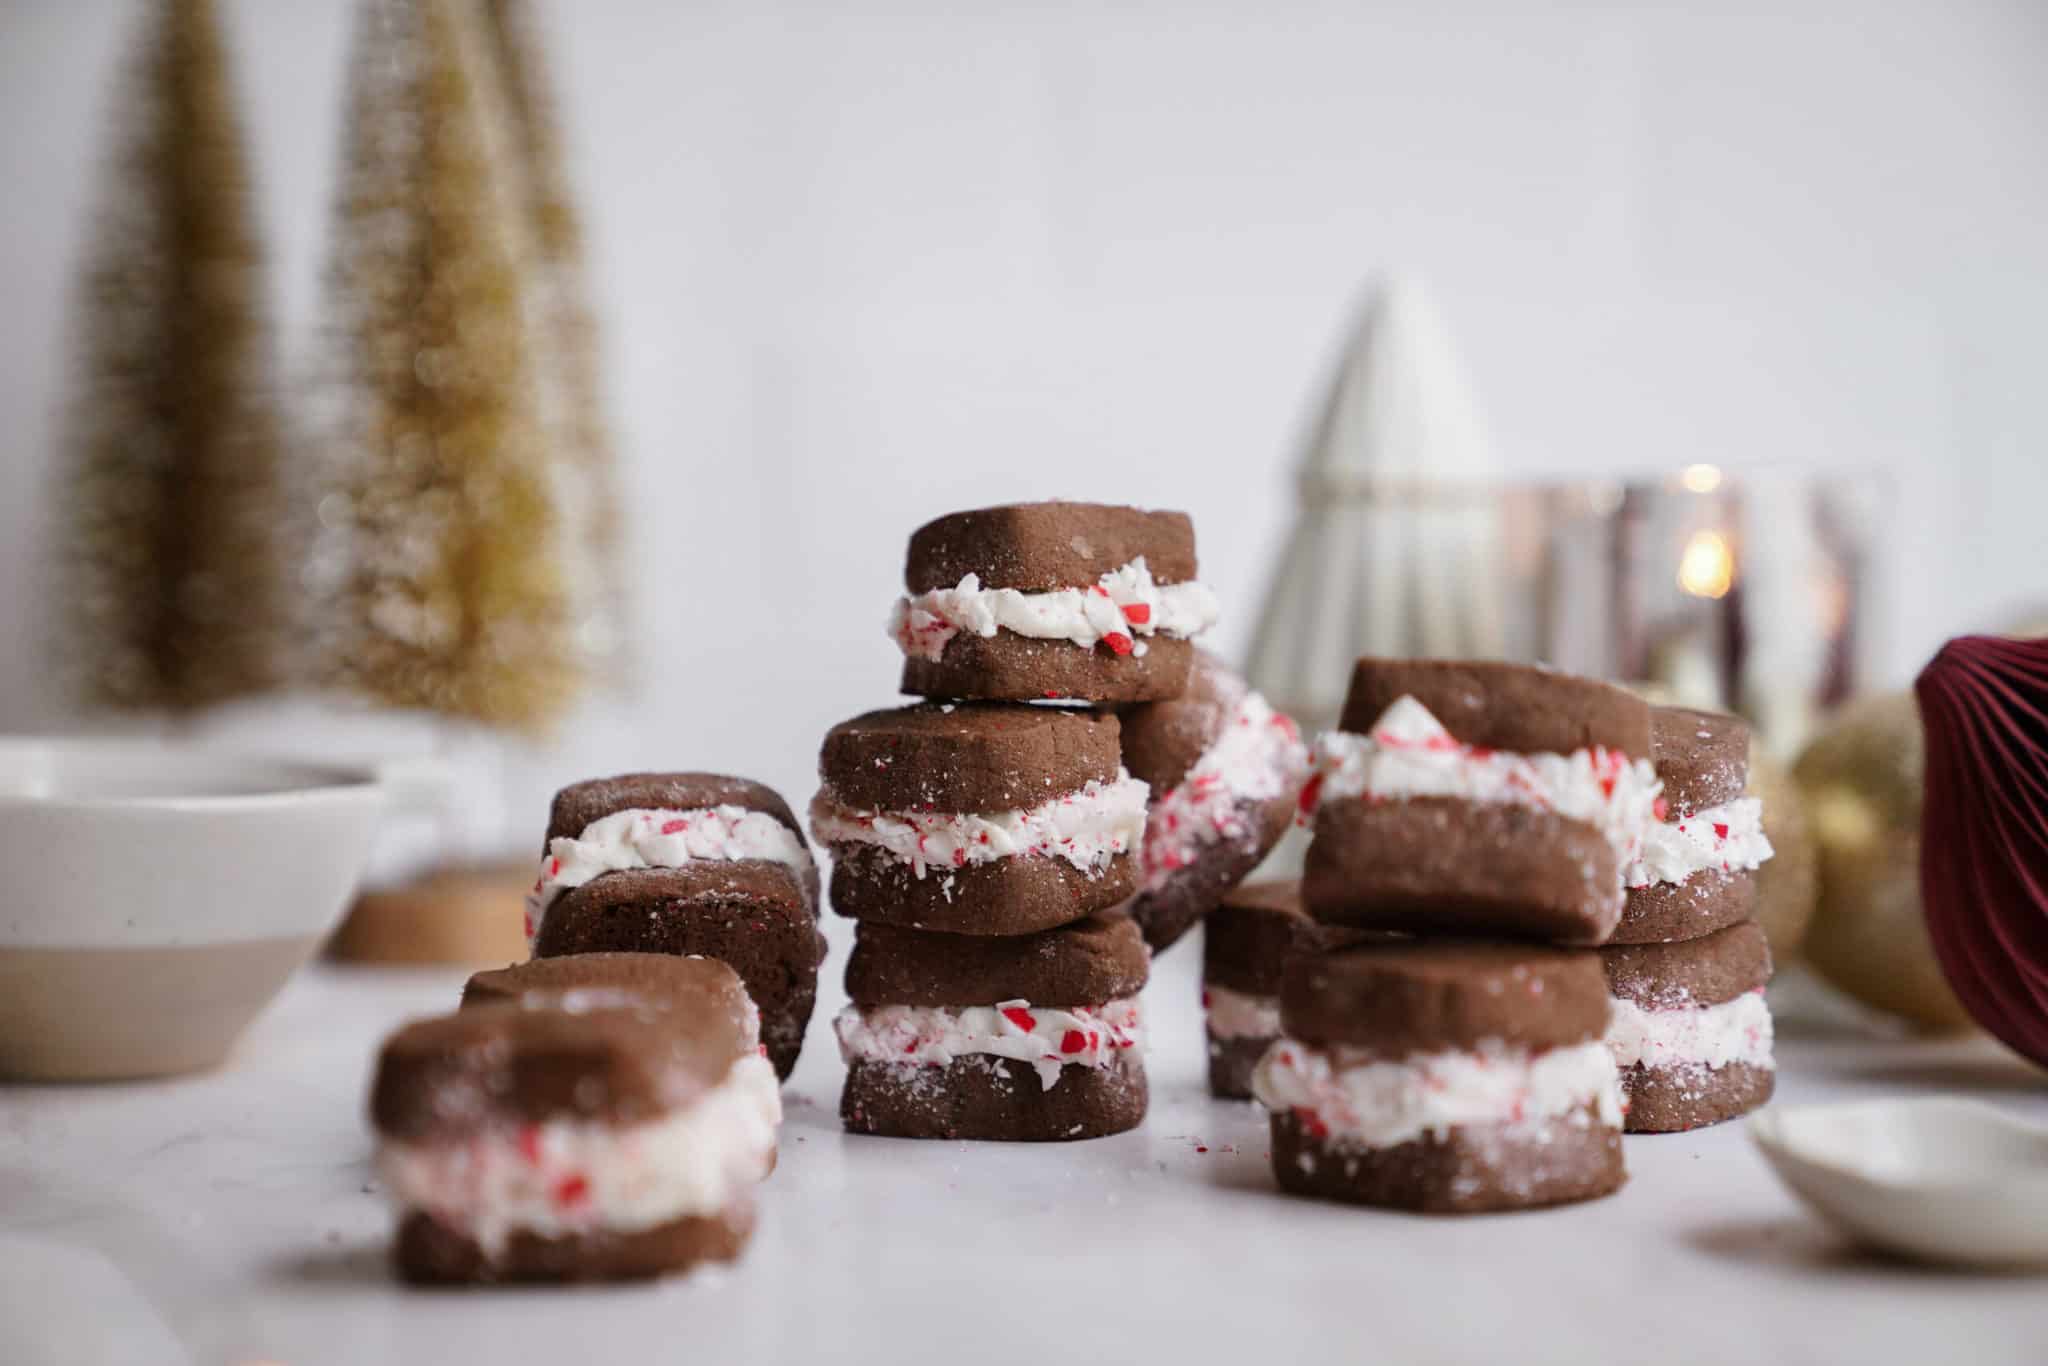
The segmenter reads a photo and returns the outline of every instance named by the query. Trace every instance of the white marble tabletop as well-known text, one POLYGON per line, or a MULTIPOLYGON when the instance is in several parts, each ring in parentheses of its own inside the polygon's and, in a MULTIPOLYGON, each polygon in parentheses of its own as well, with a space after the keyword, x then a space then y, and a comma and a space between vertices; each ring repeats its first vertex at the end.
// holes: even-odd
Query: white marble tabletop
MULTIPOLYGON (((1285 1199, 1272 1191, 1262 1118, 1252 1105, 1212 1102, 1203 1092, 1193 944, 1164 957, 1148 994, 1154 1018, 1153 1113, 1139 1132, 1072 1146, 918 1143, 843 1136, 834 1113, 840 1066, 825 1023, 841 997, 829 988, 790 1089, 781 1164, 763 1191, 760 1230, 740 1264, 654 1285, 568 1290, 417 1291, 394 1283, 383 1260, 388 1215, 370 1179, 363 1099, 375 1042, 398 1019, 452 1005, 459 973, 314 967, 300 974, 220 1072, 180 1081, 73 1088, 0 1087, 0 1361, 33 1362, 364 1363, 678 1361, 1031 1362, 1091 1361, 1686 1362, 2042 1362, 2048 1359, 2048 1278, 1939 1272, 1863 1256, 1808 1217, 1771 1176, 1738 1123, 1691 1135, 1628 1139, 1631 1184, 1615 1199, 1503 1218, 1428 1219, 1285 1199)), ((2048 1081, 1984 1042, 1892 1042, 1842 1030, 1786 1029, 1781 1036, 1780 1104, 1890 1093, 1963 1092, 2048 1120, 2048 1081)))

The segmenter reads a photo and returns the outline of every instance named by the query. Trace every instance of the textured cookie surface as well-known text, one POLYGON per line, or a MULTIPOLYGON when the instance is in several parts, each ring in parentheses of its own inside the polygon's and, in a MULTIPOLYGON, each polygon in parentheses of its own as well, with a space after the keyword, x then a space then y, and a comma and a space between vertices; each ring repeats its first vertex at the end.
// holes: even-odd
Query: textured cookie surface
POLYGON ((1161 635, 1147 637, 1144 653, 1117 654, 1105 643, 1087 649, 1064 640, 1042 640, 1002 631, 986 638, 965 631, 950 638, 937 661, 911 655, 904 659, 899 690, 914 696, 963 699, 1070 699, 1106 705, 1133 703, 1175 697, 1185 689, 1195 647, 1187 640, 1161 635))
POLYGON ((855 1004, 866 1007, 896 1004, 928 1007, 984 1006, 1018 998, 1043 1006, 1095 1005, 1136 995, 1148 978, 1149 957, 1136 925, 1123 915, 1096 915, 1069 926, 1037 934, 1002 938, 938 934, 863 923, 846 969, 846 990, 855 1004))
POLYGON ((1114 856, 1101 869, 1082 871, 1063 858, 1038 856, 1011 857, 984 864, 927 869, 923 876, 885 851, 855 844, 835 846, 830 898, 837 914, 860 921, 965 935, 1021 935, 1054 928, 1126 901, 1138 888, 1137 859, 1130 853, 1114 856))
POLYGON ((401 1223, 394 1249, 394 1261, 402 1278, 420 1284, 495 1282, 566 1282, 639 1279, 685 1270, 699 1263, 732 1261, 741 1253, 753 1229, 754 1215, 751 1200, 742 1200, 717 1216, 681 1218, 643 1230, 599 1232, 548 1238, 523 1230, 513 1233, 496 1255, 489 1254, 470 1237, 416 1210, 401 1223))
POLYGON ((728 964, 714 958, 652 953, 598 952, 533 960, 473 974, 462 990, 462 1007, 498 1004, 575 1009, 597 1008, 612 1002, 626 1002, 656 1011, 683 1010, 723 1015, 737 1038, 745 1033, 755 1008, 740 977, 728 964))
POLYGON ((1638 759, 1651 757, 1650 708, 1640 699, 1610 684, 1524 665, 1487 662, 1363 658, 1357 662, 1339 724, 1341 731, 1366 734, 1387 708, 1404 695, 1415 697, 1454 737, 1465 744, 1525 753, 1567 753, 1600 745, 1638 759))
POLYGON ((849 1132, 905 1138, 1013 1141, 1072 1141, 1123 1132, 1142 1123, 1148 1103, 1148 1086, 1141 1061, 1126 1054, 1108 1067, 1065 1067, 1054 1087, 1045 1090, 1031 1064, 983 1055, 969 1055, 942 1066, 857 1062, 850 1064, 841 1104, 842 1121, 849 1132))
POLYGON ((1271 1119, 1272 1157, 1276 1179, 1284 1190, 1310 1197, 1428 1213, 1479 1213, 1534 1208, 1594 1198, 1615 1191, 1627 1180, 1619 1132, 1594 1123, 1590 1114, 1523 1126, 1454 1126, 1393 1147, 1373 1149, 1333 1144, 1306 1131, 1301 1120, 1289 1113, 1271 1119))
POLYGON ((1531 807, 1433 797, 1387 802, 1353 798, 1324 801, 1318 810, 1304 868, 1303 897, 1317 919, 1362 928, 1448 934, 1506 935, 1571 944, 1597 944, 1609 938, 1625 903, 1616 851, 1595 826, 1531 807))
POLYGON ((1120 766, 1120 726, 1115 716, 1076 709, 1005 703, 965 703, 956 705, 926 704, 870 712, 834 726, 824 740, 819 763, 820 775, 841 804, 858 809, 884 811, 994 812, 1033 808, 1094 782, 1114 782, 1120 766))
POLYGON ((1295 956, 1316 953, 1372 937, 1367 933, 1323 925, 1308 916, 1302 904, 1298 879, 1249 882, 1231 891, 1205 920, 1204 979, 1243 994, 1278 997, 1286 963, 1295 956))
POLYGON ((561 1118, 626 1125, 648 1121, 688 1104, 722 1081, 746 1044, 729 1015, 716 1012, 681 1015, 620 1008, 574 1013, 498 1004, 408 1023, 386 1041, 380 1054, 371 1097, 371 1118, 379 1134, 402 1141, 456 1141, 491 1128, 561 1118))
POLYGON ((1739 1062, 1712 1069, 1696 1066, 1649 1067, 1639 1064, 1623 1071, 1622 1082, 1627 1104, 1624 1129, 1631 1133, 1661 1133, 1684 1132, 1733 1119, 1767 1104, 1775 1090, 1775 1070, 1739 1062))
POLYGON ((548 910, 535 943, 536 957, 549 958, 595 952, 657 953, 718 958, 736 970, 761 1013, 761 1039, 779 1075, 786 1077, 794 1066, 815 1000, 817 971, 825 947, 812 910, 795 879, 779 865, 741 862, 613 872, 564 893, 548 910))
POLYGON ((1345 1043, 1393 1061, 1421 1052, 1470 1051, 1487 1039, 1534 1049, 1576 1045, 1603 1037, 1609 1016, 1608 984, 1597 953, 1503 942, 1443 938, 1378 942, 1289 960, 1281 987, 1282 1022, 1288 1036, 1314 1045, 1345 1043))
POLYGON ((1689 816, 1701 809, 1725 804, 1743 795, 1748 782, 1750 735, 1748 724, 1736 717, 1722 713, 1671 707, 1652 708, 1652 758, 1661 782, 1669 820, 1689 816))
POLYGON ((1699 938, 1750 919, 1756 905, 1758 883, 1756 871, 1708 869, 1694 874, 1681 883, 1656 883, 1628 889, 1622 916, 1609 942, 1615 944, 1660 943, 1699 938))
POLYGON ((1599 951, 1612 994, 1653 1010, 1689 1005, 1714 1005, 1767 985, 1773 970, 1767 942, 1760 925, 1746 921, 1705 937, 1670 943, 1611 945, 1599 951))
POLYGON ((977 575, 983 587, 1038 592, 1094 585, 1101 576, 1143 556, 1156 583, 1177 583, 1197 577, 1193 525, 1185 513, 1086 503, 1044 502, 1001 506, 948 514, 921 526, 910 538, 905 567, 906 587, 914 594, 955 586, 967 574, 977 575))

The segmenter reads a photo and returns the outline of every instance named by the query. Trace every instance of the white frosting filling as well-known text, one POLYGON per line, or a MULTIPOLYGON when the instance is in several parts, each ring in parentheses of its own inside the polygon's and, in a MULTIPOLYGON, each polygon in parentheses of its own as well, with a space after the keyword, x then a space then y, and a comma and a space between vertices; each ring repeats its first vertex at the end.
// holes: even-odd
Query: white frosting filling
POLYGON ((1405 695, 1390 705, 1366 735, 1329 731, 1316 743, 1315 772, 1301 798, 1304 818, 1324 799, 1363 797, 1376 801, 1448 796, 1482 804, 1509 804, 1533 807, 1596 826, 1613 846, 1624 869, 1637 860, 1662 786, 1649 762, 1598 746, 1566 754, 1499 751, 1461 743, 1416 699, 1405 695))
POLYGON ((844 1061, 943 1066, 963 1056, 982 1054, 1033 1063, 1043 1088, 1050 1091, 1068 1066, 1108 1067, 1126 1050, 1143 1049, 1144 1027, 1137 999, 1123 999, 1096 1006, 1035 1007, 1020 999, 989 1006, 936 1008, 896 1005, 865 1009, 848 1005, 834 1021, 844 1061))
POLYGON ((1293 721, 1255 692, 1246 695, 1223 729, 1179 783, 1151 804, 1142 848, 1144 891, 1154 891, 1198 856, 1204 845, 1227 839, 1244 839, 1252 833, 1253 806, 1273 800, 1298 786, 1307 773, 1308 752, 1293 721))
POLYGON ((1222 1039, 1256 1038, 1275 1039, 1281 1034, 1280 1005, 1278 997, 1243 993, 1205 982, 1202 995, 1207 1015, 1207 1031, 1211 1037, 1222 1039))
POLYGON ((1252 1084, 1255 1097, 1273 1113, 1295 1112, 1314 1135, 1354 1146, 1384 1149, 1459 1126, 1521 1126, 1571 1117, 1584 1121, 1588 1106, 1600 1126, 1619 1128, 1623 1115, 1614 1055, 1601 1040, 1535 1052, 1489 1040, 1475 1050, 1417 1054, 1400 1061, 1377 1060, 1350 1047, 1314 1048, 1283 1037, 1274 1043, 1255 1069, 1252 1084))
POLYGON ((1744 797, 1676 820, 1651 823, 1646 829, 1640 857, 1628 867, 1624 881, 1632 888, 1658 883, 1682 883, 1695 873, 1716 868, 1727 871, 1754 869, 1774 855, 1773 847, 1764 832, 1760 798, 1744 797))
POLYGON ((1117 654, 1144 654, 1144 637, 1156 634, 1188 639, 1211 626, 1220 614, 1214 592, 1198 581, 1164 585, 1155 583, 1143 557, 1102 575, 1096 585, 1032 593, 1006 588, 984 589, 976 575, 968 574, 955 586, 897 600, 887 630, 905 654, 936 662, 951 639, 962 631, 987 639, 1003 629, 1032 639, 1065 640, 1087 649, 1104 642, 1117 654))
POLYGON ((531 942, 548 908, 563 892, 587 884, 605 873, 630 869, 677 868, 694 861, 766 860, 785 864, 803 876, 813 867, 810 852, 800 835, 769 814, 728 803, 704 810, 627 809, 592 822, 576 838, 560 837, 551 840, 534 887, 527 897, 526 933, 531 942))
POLYGON ((1618 1067, 1626 1069, 1639 1064, 1649 1067, 1694 1066, 1716 1069, 1736 1063, 1774 1069, 1772 1019, 1761 988, 1717 1005, 1651 1009, 1621 998, 1614 998, 1606 1041, 1618 1067))
POLYGON ((950 869, 1012 857, 1062 857, 1085 873, 1096 874, 1112 859, 1138 847, 1145 831, 1148 786, 1121 769, 1109 784, 1094 780, 1077 790, 1033 808, 989 813, 866 811, 841 805, 829 785, 817 794, 810 811, 811 830, 820 843, 863 844, 879 847, 924 877, 928 868, 950 869))
POLYGON ((767 1173, 781 1116, 780 1094, 773 1068, 760 1056, 738 1059, 726 1079, 683 1109, 644 1123, 626 1126, 565 1118, 451 1142, 382 1142, 375 1163, 389 1195, 402 1211, 422 1210, 477 1241, 488 1255, 496 1256, 513 1232, 526 1231, 542 1237, 645 1230, 683 1217, 716 1215, 767 1173))

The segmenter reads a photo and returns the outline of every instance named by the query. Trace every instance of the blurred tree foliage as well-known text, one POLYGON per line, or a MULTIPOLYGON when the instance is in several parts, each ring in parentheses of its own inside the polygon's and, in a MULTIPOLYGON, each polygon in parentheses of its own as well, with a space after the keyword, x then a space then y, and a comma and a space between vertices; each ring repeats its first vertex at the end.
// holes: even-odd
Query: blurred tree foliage
POLYGON ((335 371, 329 378, 327 426, 339 437, 328 492, 320 499, 316 573, 338 585, 325 643, 334 674, 377 700, 516 728, 544 728, 572 701, 581 677, 567 562, 570 526, 558 495, 546 373, 547 343, 531 279, 537 261, 515 131, 486 14, 478 0, 368 0, 362 11, 346 118, 347 140, 328 286, 335 371))
POLYGON ((275 400, 263 257, 252 223, 250 174, 223 43, 212 0, 165 0, 153 5, 118 104, 118 143, 80 297, 81 371, 66 432, 60 653, 88 702, 125 708, 191 709, 272 686, 279 678, 283 615, 280 573, 282 424, 275 400))

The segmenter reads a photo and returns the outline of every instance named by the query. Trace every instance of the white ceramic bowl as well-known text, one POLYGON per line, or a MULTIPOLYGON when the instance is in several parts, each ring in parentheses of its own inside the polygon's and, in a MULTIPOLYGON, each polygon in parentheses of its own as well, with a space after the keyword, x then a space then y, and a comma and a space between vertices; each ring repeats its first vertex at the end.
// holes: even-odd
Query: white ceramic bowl
POLYGON ((0 739, 0 1075, 20 1079, 105 1079, 188 1071, 215 1063, 337 921, 367 856, 383 797, 372 772, 248 758, 161 740, 0 739))
POLYGON ((1828 1220, 1858 1240, 1890 1252, 1922 1260, 1982 1266, 2048 1265, 2048 1129, 2022 1122, 1987 1104, 1958 1098, 1872 1101, 1762 1110, 1749 1121, 1751 1136, 1785 1184, 1828 1220))

